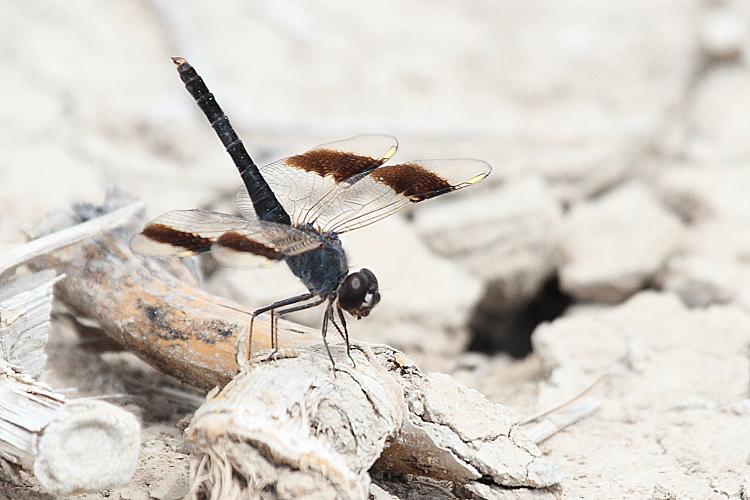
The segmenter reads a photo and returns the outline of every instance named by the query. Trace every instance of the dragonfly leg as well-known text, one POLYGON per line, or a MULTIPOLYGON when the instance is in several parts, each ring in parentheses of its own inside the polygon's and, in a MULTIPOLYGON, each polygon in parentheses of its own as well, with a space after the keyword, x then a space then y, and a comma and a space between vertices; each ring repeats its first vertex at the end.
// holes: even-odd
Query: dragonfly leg
POLYGON ((351 355, 351 349, 349 341, 348 332, 345 319, 342 310, 338 304, 336 304, 336 308, 338 315, 339 319, 341 322, 341 327, 336 323, 334 314, 333 309, 333 302, 331 302, 328 307, 330 314, 331 322, 337 330, 339 334, 345 342, 347 353, 347 355, 351 361, 353 367, 356 367, 356 363, 354 361, 351 355))
POLYGON ((255 317, 263 313, 270 311, 270 341, 273 351, 272 355, 277 354, 278 346, 277 317, 285 312, 275 310, 281 307, 287 306, 308 300, 316 296, 312 293, 307 293, 279 301, 272 304, 256 310, 252 312, 250 322, 248 335, 246 341, 241 335, 237 340, 243 342, 245 346, 236 346, 235 350, 238 360, 238 364, 247 363, 252 353, 251 349, 252 347, 253 330, 255 317))

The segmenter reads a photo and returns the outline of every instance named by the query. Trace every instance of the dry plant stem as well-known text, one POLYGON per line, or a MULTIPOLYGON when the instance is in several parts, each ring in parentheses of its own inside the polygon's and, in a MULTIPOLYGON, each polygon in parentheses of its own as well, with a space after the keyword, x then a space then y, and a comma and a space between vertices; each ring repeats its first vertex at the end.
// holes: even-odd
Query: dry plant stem
POLYGON ((577 393, 566 400, 558 404, 551 408, 546 409, 534 415, 527 418, 520 422, 523 425, 542 418, 561 409, 590 392, 599 382, 609 375, 608 370, 600 374, 596 379, 577 393))
POLYGON ((125 410, 101 401, 69 401, 0 359, 0 458, 23 468, 35 475, 46 492, 63 495, 79 491, 99 491, 126 484, 135 474, 140 448, 140 427, 136 418, 125 410))
POLYGON ((47 356, 43 349, 47 344, 52 297, 53 284, 60 279, 53 270, 47 270, 0 284, 0 357, 10 364, 23 367, 27 374, 34 378, 39 378, 44 368, 47 356))
POLYGON ((545 419, 526 429, 526 431, 534 443, 540 443, 565 428, 575 423, 592 414, 598 410, 601 404, 597 399, 588 397, 580 400, 552 413, 545 419))
POLYGON ((3 361, 0 361, 0 393, 2 397, 3 404, 0 408, 0 454, 5 460, 18 465, 28 470, 32 470, 35 458, 34 443, 36 436, 57 413, 61 410, 65 403, 64 397, 53 392, 48 388, 38 383, 26 374, 3 361))
POLYGON ((102 216, 42 237, 0 255, 0 276, 5 272, 25 263, 32 259, 41 255, 45 255, 56 250, 124 224, 131 222, 134 216, 144 208, 143 202, 136 201, 102 216))

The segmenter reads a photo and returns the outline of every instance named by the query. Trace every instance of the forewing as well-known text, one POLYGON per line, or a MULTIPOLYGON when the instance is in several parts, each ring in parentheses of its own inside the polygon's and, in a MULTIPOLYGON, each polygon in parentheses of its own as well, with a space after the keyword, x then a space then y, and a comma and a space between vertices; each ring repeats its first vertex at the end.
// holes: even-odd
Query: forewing
POLYGON ((331 193, 317 215, 316 224, 324 231, 333 231, 340 233, 368 225, 415 203, 466 187, 484 179, 491 171, 490 165, 483 161, 471 159, 454 159, 452 160, 422 160, 401 164, 382 166, 371 172, 362 174, 357 178, 350 179, 350 185, 331 193))
POLYGON ((287 256, 303 253, 321 245, 322 241, 317 235, 280 224, 253 219, 249 220, 240 217, 214 212, 201 210, 170 211, 146 225, 141 233, 135 236, 131 242, 131 247, 135 252, 159 257, 185 257, 208 251, 223 265, 238 268, 252 268, 280 260, 287 256))
POLYGON ((165 213, 147 224, 140 233, 131 240, 130 246, 133 251, 140 254, 162 257, 186 257, 209 251, 217 238, 228 231, 245 227, 248 221, 238 217, 211 211, 197 210, 176 210, 165 213))
MULTIPOLYGON (((352 138, 321 145, 302 154, 283 159, 260 168, 261 173, 289 215, 294 226, 300 226, 315 220, 315 211, 330 192, 338 186, 349 186, 352 180, 380 166, 395 154, 397 147, 397 142, 393 137, 380 135, 361 135, 352 138)), ((236 196, 237 207, 243 216, 249 219, 255 219, 255 212, 247 190, 243 187, 236 196)))

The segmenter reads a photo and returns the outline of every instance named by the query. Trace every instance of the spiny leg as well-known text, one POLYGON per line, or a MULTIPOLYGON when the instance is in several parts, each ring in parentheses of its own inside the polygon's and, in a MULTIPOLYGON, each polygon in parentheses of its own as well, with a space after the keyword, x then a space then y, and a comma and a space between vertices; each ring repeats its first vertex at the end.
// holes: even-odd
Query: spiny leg
POLYGON ((346 343, 348 351, 350 346, 349 342, 348 331, 345 318, 343 314, 342 308, 337 304, 337 311, 340 321, 341 321, 344 332, 344 339, 346 343))
POLYGON ((323 342, 328 354, 329 358, 331 362, 334 373, 334 378, 335 376, 336 368, 334 360, 326 339, 327 329, 329 317, 329 308, 326 308, 326 311, 324 315, 322 329, 322 334, 323 342))
MULTIPOLYGON (((246 345, 247 349, 245 351, 246 355, 244 356, 243 363, 239 363, 239 358, 238 362, 241 366, 249 361, 251 354, 253 331, 254 320, 256 316, 256 312, 252 312, 250 317, 250 321, 249 328, 248 337, 246 345)), ((237 346, 235 346, 236 355, 243 351, 237 346)), ((239 342, 242 338, 237 338, 239 342)))
POLYGON ((248 313, 247 309, 234 307, 228 304, 221 304, 222 307, 250 316, 250 323, 249 328, 240 331, 235 341, 235 359, 239 367, 245 366, 248 362, 250 357, 249 348, 252 342, 252 330, 254 317, 252 312, 248 313))
MULTIPOLYGON (((306 304, 303 304, 276 311, 277 316, 281 316, 289 313, 314 307, 318 306, 326 300, 326 297, 321 297, 317 300, 306 304)), ((333 359, 327 344, 325 340, 325 335, 327 324, 327 310, 324 319, 324 325, 322 330, 324 343, 333 364, 333 359)), ((334 368, 335 370, 335 363, 334 368)))
MULTIPOLYGON (((337 312, 342 324, 344 332, 344 337, 347 348, 347 352, 351 360, 350 349, 350 344, 349 340, 348 331, 345 318, 341 307, 337 303, 337 312)), ((353 358, 352 360, 353 364, 354 362, 353 358)))
POLYGON ((348 331, 346 326, 346 322, 343 315, 341 308, 337 303, 336 306, 339 318, 342 324, 343 329, 336 323, 335 318, 333 311, 333 300, 329 304, 328 308, 330 312, 331 323, 332 323, 342 338, 345 342, 347 351, 347 355, 352 362, 352 366, 356 367, 356 364, 351 355, 351 351, 348 336, 348 331))
MULTIPOLYGON (((323 297, 315 301, 309 303, 287 308, 275 312, 279 316, 317 306, 327 299, 323 297)), ((307 300, 315 295, 310 293, 308 299, 302 299, 307 300)), ((281 304, 284 305, 290 305, 288 304, 281 304)), ((295 302, 301 302, 301 300, 295 302)))
POLYGON ((270 325, 270 334, 271 346, 274 350, 273 355, 278 350, 277 345, 276 316, 282 313, 275 313, 275 309, 311 299, 315 296, 313 293, 308 293, 275 302, 272 304, 256 310, 252 312, 251 316, 247 346, 247 358, 249 359, 251 352, 254 320, 256 316, 269 311, 271 312, 270 325))
POLYGON ((269 311, 271 314, 271 348, 273 351, 272 356, 278 352, 279 348, 279 331, 277 330, 276 321, 278 319, 276 315, 276 309, 272 309, 269 311))
POLYGON ((331 324, 335 327, 341 337, 344 338, 344 335, 341 329, 337 323, 335 319, 334 312, 333 314, 332 302, 329 302, 326 313, 329 316, 331 324))

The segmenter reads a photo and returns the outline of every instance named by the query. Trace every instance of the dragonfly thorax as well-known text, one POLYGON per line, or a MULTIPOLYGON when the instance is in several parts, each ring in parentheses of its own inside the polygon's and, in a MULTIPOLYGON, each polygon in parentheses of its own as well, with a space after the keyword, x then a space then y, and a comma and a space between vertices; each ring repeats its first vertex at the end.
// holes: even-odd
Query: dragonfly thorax
POLYGON ((329 296, 335 292, 348 274, 348 263, 346 255, 340 241, 335 233, 324 233, 319 236, 326 242, 318 248, 300 254, 286 257, 284 259, 293 274, 303 282, 310 292, 320 296, 329 296))

